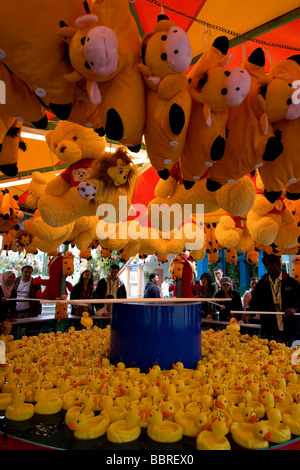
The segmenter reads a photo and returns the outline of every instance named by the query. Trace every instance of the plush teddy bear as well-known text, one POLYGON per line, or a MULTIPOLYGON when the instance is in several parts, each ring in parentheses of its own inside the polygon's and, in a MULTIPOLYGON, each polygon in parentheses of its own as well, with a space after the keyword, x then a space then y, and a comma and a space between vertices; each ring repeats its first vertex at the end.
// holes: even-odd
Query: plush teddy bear
POLYGON ((207 189, 214 192, 226 183, 231 183, 261 166, 267 161, 273 160, 279 156, 282 151, 282 144, 279 134, 275 134, 271 126, 268 122, 266 114, 257 104, 259 97, 260 86, 266 84, 269 80, 265 72, 265 57, 262 48, 256 48, 241 66, 250 74, 251 80, 250 92, 239 106, 230 108, 227 123, 228 132, 224 154, 221 160, 215 163, 212 167, 208 168, 207 189))
POLYGON ((284 191, 287 198, 293 200, 300 199, 300 187, 299 156, 300 146, 298 137, 300 130, 300 103, 298 98, 299 92, 297 89, 293 88, 293 84, 299 82, 300 78, 300 55, 296 55, 276 64, 274 64, 270 72, 272 80, 265 90, 267 102, 277 106, 281 112, 276 114, 273 118, 273 129, 282 135, 283 151, 276 160, 268 162, 259 170, 264 184, 265 195, 271 203, 275 201, 284 191))
POLYGON ((141 57, 139 69, 144 78, 146 86, 146 113, 144 134, 147 150, 151 163, 161 178, 167 179, 171 168, 179 159, 183 149, 190 118, 192 100, 186 73, 192 59, 192 49, 187 34, 173 22, 164 15, 160 15, 152 31, 144 35, 141 46, 141 57))
POLYGON ((19 150, 26 151, 27 147, 21 136, 21 128, 23 123, 20 121, 14 120, 13 124, 7 131, 5 136, 2 141, 0 145, 0 171, 7 176, 12 177, 18 175, 18 166, 19 150))
POLYGON ((6 67, 17 77, 22 80, 35 95, 45 109, 49 109, 60 119, 67 119, 71 111, 76 84, 66 82, 63 76, 72 70, 65 47, 65 41, 56 34, 61 20, 68 24, 73 24, 77 18, 86 12, 85 5, 91 5, 91 1, 73 0, 66 0, 62 2, 58 0, 52 0, 45 9, 45 3, 41 0, 31 0, 25 3, 20 0, 12 2, 7 2, 5 8, 1 8, 0 29, 1 59, 6 67))
POLYGON ((81 197, 78 193, 77 188, 78 184, 91 174, 91 166, 94 160, 102 157, 105 150, 105 139, 101 137, 92 129, 85 127, 66 121, 60 121, 56 128, 47 132, 46 136, 46 140, 50 150, 59 160, 69 165, 66 169, 47 184, 45 190, 45 194, 39 199, 38 206, 41 216, 47 224, 53 227, 57 227, 65 225, 84 215, 95 215, 97 204, 95 201, 89 201, 81 197))
POLYGON ((74 71, 64 75, 65 80, 70 83, 86 80, 86 88, 91 103, 97 104, 104 131, 109 139, 115 140, 128 147, 133 151, 139 151, 141 146, 145 116, 145 110, 144 83, 138 69, 140 50, 140 39, 138 29, 130 10, 127 0, 117 0, 113 2, 109 0, 94 0, 90 15, 80 16, 73 22, 62 23, 59 36, 67 40, 70 61, 74 71))
POLYGON ((227 36, 219 36, 203 54, 188 74, 192 98, 192 107, 185 145, 180 160, 183 183, 188 190, 195 182, 201 178, 208 168, 221 159, 224 153, 226 140, 226 126, 230 107, 238 107, 250 91, 250 75, 245 69, 239 68, 228 69, 227 65, 231 57, 227 54, 229 43, 227 36))
POLYGON ((35 170, 32 174, 32 178, 29 184, 28 189, 28 194, 26 198, 26 205, 33 209, 37 209, 39 199, 44 195, 45 191, 46 185, 56 177, 56 173, 54 171, 42 173, 35 170))
POLYGON ((248 230, 246 220, 248 215, 242 216, 231 216, 230 214, 226 214, 221 216, 216 226, 215 233, 216 238, 218 242, 222 247, 227 248, 236 248, 236 250, 244 253, 248 251, 253 247, 254 241, 250 235, 248 230))
POLYGON ((263 245, 271 245, 276 239, 278 235, 280 227, 283 222, 292 226, 294 219, 291 211, 287 208, 283 197, 278 198, 274 203, 269 202, 264 195, 264 189, 262 181, 258 173, 256 180, 256 197, 253 206, 247 214, 247 226, 250 234, 254 241, 263 245))

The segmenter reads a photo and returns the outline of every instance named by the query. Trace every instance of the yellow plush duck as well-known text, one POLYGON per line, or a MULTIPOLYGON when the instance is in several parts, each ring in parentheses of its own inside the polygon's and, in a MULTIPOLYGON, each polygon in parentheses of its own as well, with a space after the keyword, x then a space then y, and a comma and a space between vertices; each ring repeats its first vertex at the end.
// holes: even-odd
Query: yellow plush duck
POLYGON ((25 403, 25 393, 21 389, 17 389, 12 392, 12 403, 6 408, 5 415, 6 418, 15 421, 24 421, 31 418, 34 414, 35 410, 34 409, 34 405, 30 403, 25 403))
POLYGON ((107 431, 107 437, 108 441, 115 443, 123 443, 130 442, 135 440, 139 437, 141 433, 141 429, 140 422, 142 417, 140 412, 138 408, 135 408, 127 412, 125 418, 114 422, 109 425, 107 431))
POLYGON ((211 425, 211 431, 206 430, 201 432, 197 437, 196 442, 197 450, 230 450, 231 446, 228 440, 225 436, 229 431, 228 425, 224 419, 216 419, 211 425))
POLYGON ((244 448, 251 449, 260 449, 269 447, 269 441, 272 437, 272 434, 268 427, 267 422, 263 421, 259 421, 256 423, 234 422, 231 427, 231 435, 234 441, 239 445, 244 448))
POLYGON ((76 420, 69 422, 68 428, 72 431, 74 431, 74 437, 81 440, 89 440, 98 438, 104 435, 109 425, 109 418, 106 414, 89 417, 85 413, 81 413, 76 416, 76 420))
POLYGON ((267 414, 267 420, 269 429, 272 433, 272 437, 270 439, 271 442, 276 443, 282 443, 287 441, 291 439, 291 431, 288 425, 282 423, 282 417, 281 412, 277 407, 268 409, 267 414))
POLYGON ((147 435, 154 441, 167 443, 176 442, 182 439, 183 433, 183 428, 178 424, 172 421, 168 420, 164 420, 162 413, 158 410, 153 410, 149 415, 148 420, 147 435))

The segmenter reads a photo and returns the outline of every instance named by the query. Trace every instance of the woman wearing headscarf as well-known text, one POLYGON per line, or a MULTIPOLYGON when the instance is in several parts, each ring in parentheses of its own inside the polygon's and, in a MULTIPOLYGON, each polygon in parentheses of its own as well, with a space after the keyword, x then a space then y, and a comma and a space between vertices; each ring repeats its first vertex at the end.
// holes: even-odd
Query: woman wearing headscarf
POLYGON ((15 312, 16 308, 16 301, 7 301, 11 298, 16 298, 16 290, 14 289, 14 285, 16 278, 14 271, 8 270, 3 273, 0 282, 0 318, 1 330, 4 335, 10 334, 12 327, 9 321, 13 316, 15 312))

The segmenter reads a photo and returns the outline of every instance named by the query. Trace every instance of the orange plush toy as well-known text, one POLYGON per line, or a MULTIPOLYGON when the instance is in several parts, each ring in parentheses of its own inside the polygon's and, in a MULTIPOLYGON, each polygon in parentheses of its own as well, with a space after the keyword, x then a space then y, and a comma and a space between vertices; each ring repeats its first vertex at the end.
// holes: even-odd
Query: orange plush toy
POLYGON ((250 91, 250 75, 245 69, 237 68, 230 70, 226 66, 231 57, 227 54, 229 43, 227 36, 220 36, 214 42, 204 53, 189 73, 188 77, 190 84, 192 99, 192 109, 185 146, 180 159, 182 176, 184 185, 188 189, 201 178, 208 168, 221 159, 224 153, 226 140, 226 126, 230 107, 238 107, 250 91))
POLYGON ((287 198, 293 200, 300 199, 300 177, 299 162, 300 144, 299 140, 300 126, 300 92, 293 87, 293 83, 297 83, 300 79, 300 55, 295 55, 273 66, 270 75, 272 79, 271 83, 266 88, 266 100, 271 106, 279 108, 279 104, 282 103, 281 110, 281 114, 276 114, 273 118, 273 129, 282 135, 283 148, 283 152, 276 160, 268 162, 260 169, 260 174, 264 185, 266 198, 271 202, 275 201, 285 189, 287 198), (274 93, 273 88, 275 85, 279 98, 274 93))
POLYGON ((269 80, 264 70, 265 66, 265 57, 262 48, 257 48, 251 54, 242 66, 251 75, 251 86, 250 91, 240 106, 230 108, 227 124, 228 134, 223 158, 208 169, 207 189, 214 192, 226 183, 232 183, 255 169, 260 167, 267 161, 273 160, 278 157, 282 151, 282 145, 279 134, 275 134, 268 122, 266 114, 257 104, 259 97, 260 86, 269 82, 269 80))
POLYGON ((164 15, 160 15, 156 24, 151 32, 145 35, 142 39, 141 61, 139 67, 146 84, 146 116, 144 133, 147 150, 151 163, 161 178, 165 179, 169 178, 169 171, 179 159, 184 146, 189 122, 192 102, 186 72, 192 60, 192 49, 187 34, 173 22, 164 15))
POLYGON ((18 165, 19 149, 26 152, 26 145, 21 136, 21 132, 22 122, 15 120, 12 126, 8 130, 3 140, 0 144, 0 171, 7 176, 16 176, 18 173, 18 165))
POLYGON ((69 44, 69 58, 74 71, 64 75, 66 82, 75 83, 86 79, 86 89, 91 103, 97 104, 104 131, 109 139, 115 140, 129 147, 133 151, 139 151, 142 141, 145 112, 144 83, 138 69, 140 50, 140 39, 137 26, 129 9, 128 0, 94 0, 92 9, 92 13, 77 18, 73 28, 73 23, 63 24, 58 36, 66 39, 69 44))

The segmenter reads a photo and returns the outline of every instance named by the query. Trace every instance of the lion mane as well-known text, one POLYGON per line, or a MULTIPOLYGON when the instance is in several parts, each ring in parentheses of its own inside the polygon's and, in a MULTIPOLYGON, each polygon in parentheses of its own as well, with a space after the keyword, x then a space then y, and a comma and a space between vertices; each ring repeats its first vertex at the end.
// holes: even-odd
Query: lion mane
POLYGON ((94 161, 91 168, 92 172, 89 176, 88 180, 95 179, 101 181, 105 193, 111 193, 116 190, 113 179, 109 176, 108 171, 109 168, 117 166, 117 162, 120 158, 125 166, 129 165, 129 171, 127 181, 120 187, 127 192, 130 188, 133 182, 137 176, 137 168, 128 152, 125 147, 118 147, 115 152, 104 152, 102 157, 94 161))

